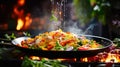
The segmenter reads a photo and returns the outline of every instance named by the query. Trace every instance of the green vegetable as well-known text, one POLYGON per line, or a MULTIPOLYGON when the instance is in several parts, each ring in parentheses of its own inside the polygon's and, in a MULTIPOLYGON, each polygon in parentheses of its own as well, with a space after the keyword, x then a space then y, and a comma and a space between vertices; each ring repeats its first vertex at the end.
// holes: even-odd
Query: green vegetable
POLYGON ((116 47, 120 47, 120 38, 116 38, 112 41, 116 44, 116 47))
POLYGON ((10 34, 12 35, 5 34, 4 36, 9 40, 15 39, 16 37, 14 33, 10 34))
POLYGON ((103 48, 105 46, 100 45, 99 48, 103 48))
POLYGON ((63 46, 58 42, 60 41, 56 41, 56 45, 54 49, 57 50, 64 50, 63 46))
POLYGON ((27 32, 23 32, 23 33, 25 36, 29 36, 30 38, 31 34, 27 32))
MULTIPOLYGON (((16 38, 16 37, 15 33, 11 33, 13 34, 6 34, 4 35, 6 39, 11 40, 16 38)), ((23 32, 23 35, 26 36, 31 36, 31 34, 27 32, 23 32)))
POLYGON ((79 44, 81 47, 83 45, 81 40, 78 42, 76 43, 79 44))
POLYGON ((54 11, 52 11, 52 14, 50 18, 50 21, 58 21, 57 17, 54 15, 54 11))
POLYGON ((68 67, 62 64, 61 65, 61 61, 56 60, 52 60, 48 59, 50 60, 45 60, 44 58, 39 61, 35 60, 37 61, 33 60, 32 60, 27 57, 25 57, 22 63, 22 67, 68 67))
POLYGON ((90 40, 89 43, 90 45, 94 45, 94 40, 90 40))

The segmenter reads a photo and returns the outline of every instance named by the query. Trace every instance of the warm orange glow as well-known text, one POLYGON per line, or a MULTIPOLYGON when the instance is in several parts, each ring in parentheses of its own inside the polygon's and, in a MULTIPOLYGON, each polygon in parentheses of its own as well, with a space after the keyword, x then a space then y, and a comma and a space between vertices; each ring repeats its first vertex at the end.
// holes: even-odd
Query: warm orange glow
POLYGON ((21 60, 25 58, 21 57, 20 57, 21 60))
POLYGON ((17 7, 13 7, 15 8, 13 9, 14 13, 18 15, 19 13, 17 7))
POLYGON ((112 54, 111 52, 108 53, 104 53, 104 52, 92 57, 88 57, 82 58, 79 60, 82 62, 97 62, 95 61, 102 62, 106 62, 110 63, 108 62, 112 63, 110 62, 115 63, 120 63, 120 55, 118 51, 120 50, 115 51, 117 50, 114 50, 112 54))
POLYGON ((23 6, 25 4, 25 0, 18 0, 18 5, 23 6))
POLYGON ((29 12, 25 18, 25 22, 24 29, 27 29, 30 25, 32 21, 32 18, 30 18, 31 14, 30 16, 29 12))
POLYGON ((59 58, 56 60, 63 61, 71 61, 75 62, 76 60, 76 58, 69 58, 71 59, 67 58, 63 59, 65 58, 59 58))
POLYGON ((18 11, 18 7, 16 5, 13 10, 15 15, 19 17, 22 17, 24 13, 24 10, 23 9, 19 10, 18 11))
POLYGON ((35 60, 40 60, 41 58, 37 56, 31 56, 30 59, 35 60))
POLYGON ((82 58, 81 61, 86 62, 88 62, 88 58, 86 57, 84 58, 82 58))
POLYGON ((24 30, 28 29, 32 21, 31 16, 31 14, 29 13, 25 14, 25 12, 24 8, 21 8, 21 6, 24 6, 25 2, 25 0, 18 0, 16 5, 14 6, 13 10, 13 14, 10 16, 15 19, 17 18, 17 25, 16 30, 22 30, 20 29, 24 30))
POLYGON ((59 14, 61 15, 62 13, 60 10, 59 14))
POLYGON ((17 25, 16 29, 18 30, 22 29, 23 25, 24 25, 24 21, 20 18, 19 20, 18 18, 17 25))
POLYGON ((107 58, 106 58, 105 62, 112 62, 110 61, 114 62, 118 62, 116 63, 120 62, 120 60, 119 55, 115 54, 113 54, 109 53, 107 58))
MULTIPOLYGON (((44 59, 42 58, 44 57, 34 56, 30 56, 29 58, 33 60, 39 60, 44 59)), ((44 58, 46 60, 48 60, 48 58, 44 58)))

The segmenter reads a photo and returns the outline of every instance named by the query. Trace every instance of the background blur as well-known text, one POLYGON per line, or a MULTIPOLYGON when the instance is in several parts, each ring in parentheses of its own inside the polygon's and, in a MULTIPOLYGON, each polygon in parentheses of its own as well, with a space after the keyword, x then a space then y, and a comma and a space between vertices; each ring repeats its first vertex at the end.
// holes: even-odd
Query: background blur
POLYGON ((105 37, 111 39, 113 39, 117 37, 120 37, 120 0, 80 0, 33 0, 0 0, 0 37, 4 36, 2 35, 9 32, 11 33, 14 32, 25 31, 30 33, 34 36, 40 33, 46 32, 47 31, 51 31, 59 29, 63 29, 61 30, 66 31, 72 32, 76 34, 87 34, 100 36, 105 37))

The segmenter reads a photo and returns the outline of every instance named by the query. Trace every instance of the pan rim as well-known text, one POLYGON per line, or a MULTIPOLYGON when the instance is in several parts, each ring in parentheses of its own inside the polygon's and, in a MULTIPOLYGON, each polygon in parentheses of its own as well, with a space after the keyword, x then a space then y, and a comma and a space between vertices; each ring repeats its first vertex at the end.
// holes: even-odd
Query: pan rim
MULTIPOLYGON (((101 36, 95 36, 95 35, 84 35, 84 34, 80 34, 80 35, 78 35, 79 38, 80 36, 85 36, 85 37, 95 37, 95 38, 99 38, 110 42, 110 44, 102 48, 90 49, 89 50, 77 50, 77 51, 93 51, 93 50, 101 50, 101 49, 104 49, 107 48, 113 45, 112 44, 113 44, 112 40, 108 39, 109 38, 101 37, 101 36)), ((24 37, 19 37, 11 41, 13 45, 18 47, 23 48, 23 47, 21 47, 21 45, 19 46, 17 46, 15 40, 19 39, 24 38, 24 37)), ((48 50, 41 50, 41 49, 31 49, 31 48, 26 48, 26 49, 30 49, 30 50, 41 50, 41 51, 48 51, 48 50)), ((25 40, 26 38, 30 38, 30 37, 27 37, 25 36, 25 40)), ((49 50, 49 51, 56 51, 56 50, 49 50)), ((61 52, 60 50, 56 52, 61 52)), ((62 51, 62 52, 65 52, 65 51, 62 51)), ((25 48, 24 48, 25 49, 25 48)))

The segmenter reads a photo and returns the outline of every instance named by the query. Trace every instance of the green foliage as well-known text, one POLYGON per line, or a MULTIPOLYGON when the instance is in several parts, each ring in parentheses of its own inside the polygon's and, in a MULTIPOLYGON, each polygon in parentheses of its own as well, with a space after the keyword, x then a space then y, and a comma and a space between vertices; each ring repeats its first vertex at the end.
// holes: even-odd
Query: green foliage
POLYGON ((90 21, 91 17, 91 12, 92 10, 90 5, 90 1, 88 0, 73 0, 73 2, 76 12, 76 16, 77 14, 78 19, 80 19, 80 22, 83 24, 88 23, 90 21))
POLYGON ((22 63, 22 67, 68 67, 62 64, 61 63, 60 61, 56 60, 45 60, 44 58, 39 61, 37 60, 32 60, 27 57, 25 57, 24 61, 22 63))
POLYGON ((7 34, 3 35, 9 40, 11 40, 16 38, 15 34, 13 32, 11 35, 7 34))
POLYGON ((50 18, 50 21, 58 21, 57 17, 54 15, 54 11, 52 11, 52 14, 50 18))
POLYGON ((116 47, 120 47, 120 38, 116 38, 112 41, 115 43, 116 47))
POLYGON ((30 37, 31 35, 31 34, 27 32, 23 32, 24 35, 30 37))
POLYGON ((106 14, 109 9, 110 5, 110 3, 106 0, 96 0, 95 3, 97 5, 92 6, 93 10, 92 8, 92 15, 90 16, 95 17, 97 17, 100 22, 102 22, 103 25, 106 24, 106 14))
POLYGON ((76 16, 77 14, 78 20, 79 18, 81 22, 85 24, 85 23, 89 22, 91 18, 95 17, 98 18, 99 21, 103 24, 107 23, 106 22, 106 13, 108 10, 110 6, 110 3, 106 0, 73 0, 73 2, 76 12, 76 16))
MULTIPOLYGON (((12 34, 6 34, 4 35, 6 39, 11 40, 16 38, 17 36, 16 37, 15 33, 10 33, 12 34)), ((31 34, 27 32, 23 32, 23 35, 26 36, 30 37, 31 35, 31 34)))

